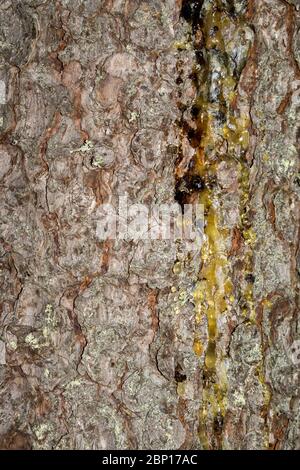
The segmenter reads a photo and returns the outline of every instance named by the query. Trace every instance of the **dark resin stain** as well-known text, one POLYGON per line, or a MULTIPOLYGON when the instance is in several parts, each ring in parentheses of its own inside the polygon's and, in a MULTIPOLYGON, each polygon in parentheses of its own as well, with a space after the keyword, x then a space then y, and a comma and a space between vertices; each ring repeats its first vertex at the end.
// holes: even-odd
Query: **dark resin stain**
POLYGON ((201 11, 204 1, 205 0, 192 1, 194 0, 183 0, 181 12, 181 16, 189 23, 190 23, 192 27, 193 33, 195 33, 202 23, 201 15, 201 11))

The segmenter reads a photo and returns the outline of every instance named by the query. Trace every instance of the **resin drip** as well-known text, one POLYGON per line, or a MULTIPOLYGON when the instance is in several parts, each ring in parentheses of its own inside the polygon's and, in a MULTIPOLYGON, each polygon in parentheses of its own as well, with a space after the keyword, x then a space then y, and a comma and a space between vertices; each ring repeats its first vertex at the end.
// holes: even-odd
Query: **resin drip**
MULTIPOLYGON (((197 62, 194 72, 194 78, 197 91, 197 98, 193 108, 194 122, 197 130, 189 133, 190 141, 196 151, 194 164, 189 170, 189 178, 198 176, 204 185, 199 193, 199 202, 204 205, 205 223, 205 238, 201 252, 201 265, 194 296, 196 325, 200 326, 206 320, 207 328, 207 345, 204 354, 202 403, 199 414, 199 438, 204 448, 222 448, 222 434, 223 422, 226 409, 226 392, 227 386, 224 359, 226 353, 217 345, 221 334, 218 330, 218 318, 231 310, 234 299, 232 292, 233 288, 230 277, 228 256, 231 240, 230 230, 224 226, 222 208, 222 189, 218 182, 218 168, 221 162, 233 163, 240 169, 240 189, 244 197, 243 206, 247 205, 248 178, 247 167, 243 161, 243 156, 249 144, 248 118, 239 114, 236 110, 237 88, 239 77, 246 60, 250 44, 244 24, 243 16, 246 6, 239 2, 240 8, 236 11, 235 2, 212 0, 189 2, 183 2, 182 16, 192 25, 191 36, 197 62)), ((194 351, 199 357, 203 357, 203 350, 200 333, 196 332, 194 351)), ((252 244, 253 234, 249 228, 243 235, 252 244)), ((252 292, 250 288, 245 294, 248 304, 252 304, 252 292)), ((241 227, 243 224, 242 218, 247 216, 241 213, 241 227)), ((251 260, 249 255, 248 263, 250 268, 251 260)))

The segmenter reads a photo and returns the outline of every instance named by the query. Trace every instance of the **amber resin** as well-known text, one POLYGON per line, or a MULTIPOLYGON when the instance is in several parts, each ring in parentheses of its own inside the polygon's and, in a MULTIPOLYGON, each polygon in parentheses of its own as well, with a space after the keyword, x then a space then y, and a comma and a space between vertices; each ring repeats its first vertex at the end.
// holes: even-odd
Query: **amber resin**
MULTIPOLYGON (((249 248, 246 252, 245 267, 246 273, 251 274, 252 258, 252 248, 255 241, 255 236, 248 222, 249 172, 244 156, 249 144, 249 117, 238 114, 236 110, 237 88, 240 71, 233 58, 235 53, 231 36, 236 31, 243 41, 244 17, 229 6, 230 2, 210 1, 198 2, 184 2, 183 16, 191 23, 193 45, 197 62, 194 73, 197 96, 193 109, 197 131, 193 131, 191 143, 195 149, 195 161, 189 173, 201 177, 204 186, 199 191, 199 202, 204 205, 205 223, 205 239, 202 247, 198 280, 194 293, 196 327, 206 321, 207 327, 207 344, 204 348, 197 330, 193 348, 200 361, 204 353, 202 402, 199 414, 199 437, 203 448, 222 448, 222 431, 226 408, 226 397, 227 385, 224 358, 225 352, 217 348, 220 333, 218 329, 218 320, 220 316, 230 312, 234 302, 233 287, 230 276, 228 249, 232 235, 229 230, 223 227, 220 208, 222 203, 218 184, 218 167, 221 162, 234 162, 240 175, 239 188, 241 199, 240 229, 245 243, 249 248)), ((246 315, 253 319, 254 314, 251 282, 242 294, 246 315)), ((246 46, 244 54, 248 55, 246 46)))

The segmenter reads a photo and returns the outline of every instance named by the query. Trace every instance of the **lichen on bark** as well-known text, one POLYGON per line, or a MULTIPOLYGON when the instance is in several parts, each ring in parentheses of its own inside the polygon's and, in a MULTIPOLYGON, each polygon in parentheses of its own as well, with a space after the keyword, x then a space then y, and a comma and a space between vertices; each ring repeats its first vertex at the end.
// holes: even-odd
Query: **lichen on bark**
POLYGON ((0 279, 1 287, 0 310, 0 448, 10 449, 299 449, 299 311, 297 301, 299 274, 299 64, 300 2, 283 0, 162 0, 3 0, 0 6, 0 279), (205 239, 202 251, 189 252, 183 244, 172 245, 160 240, 98 240, 96 230, 102 203, 116 205, 125 193, 130 202, 148 204, 203 203, 205 208, 205 239))

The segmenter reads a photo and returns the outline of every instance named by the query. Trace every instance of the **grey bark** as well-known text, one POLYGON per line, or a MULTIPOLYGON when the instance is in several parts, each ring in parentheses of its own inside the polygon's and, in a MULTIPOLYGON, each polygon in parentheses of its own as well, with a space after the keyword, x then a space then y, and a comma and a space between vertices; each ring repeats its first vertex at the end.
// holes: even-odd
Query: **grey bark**
MULTIPOLYGON (((199 147, 204 146, 202 136, 191 142, 189 130, 200 130, 192 108, 207 93, 220 62, 212 60, 212 47, 198 39, 205 36, 205 24, 192 25, 183 13, 181 0, 23 0, 2 0, 0 7, 0 264, 1 293, 0 308, 0 447, 4 449, 299 449, 299 313, 297 299, 299 276, 299 164, 300 10, 298 1, 268 0, 191 2, 207 10, 214 5, 231 20, 224 27, 226 70, 236 73, 236 101, 230 113, 248 116, 249 145, 243 149, 235 143, 229 159, 220 158, 230 148, 230 141, 214 123, 220 149, 205 147, 208 161, 217 163, 211 195, 224 237, 228 274, 233 286, 232 299, 217 316, 216 365, 213 372, 207 370, 206 361, 210 340, 206 315, 196 322, 194 293, 205 264, 200 251, 191 253, 183 246, 157 241, 99 241, 96 232, 101 204, 109 202, 117 207, 120 196, 128 195, 129 202, 151 204, 174 204, 178 185, 183 183, 199 147), (206 397, 216 384, 223 383, 222 396, 215 408, 206 397), (197 49, 211 59, 200 69, 197 49), (248 227, 243 226, 242 213, 246 211, 248 227), (228 13, 233 4, 235 14, 228 13)), ((191 190, 187 198, 195 203, 200 192, 191 190)))

